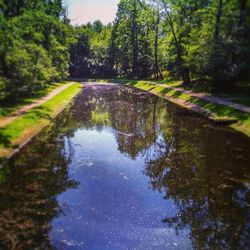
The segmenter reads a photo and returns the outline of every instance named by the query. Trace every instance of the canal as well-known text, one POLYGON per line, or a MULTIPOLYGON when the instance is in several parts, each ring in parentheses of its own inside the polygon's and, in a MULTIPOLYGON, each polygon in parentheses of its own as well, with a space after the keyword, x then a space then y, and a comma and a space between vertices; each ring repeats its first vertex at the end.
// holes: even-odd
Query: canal
POLYGON ((250 243, 250 142, 249 138, 227 127, 216 127, 194 113, 187 111, 150 94, 126 86, 112 85, 92 85, 85 87, 73 104, 69 107, 47 128, 6 165, 0 171, 0 249, 92 249, 96 250, 111 249, 140 249, 144 250, 163 249, 249 249, 250 243))

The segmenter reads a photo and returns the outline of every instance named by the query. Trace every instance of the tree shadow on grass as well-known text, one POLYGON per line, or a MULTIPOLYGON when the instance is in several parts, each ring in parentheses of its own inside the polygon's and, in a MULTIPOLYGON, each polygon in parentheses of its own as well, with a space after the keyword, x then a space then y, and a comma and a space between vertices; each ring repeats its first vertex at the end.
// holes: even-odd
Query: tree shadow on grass
POLYGON ((33 102, 30 100, 15 100, 13 101, 0 101, 0 117, 3 117, 8 115, 17 110, 18 107, 23 105, 27 105, 33 102))
POLYGON ((161 95, 165 95, 172 89, 170 89, 166 87, 167 88, 162 89, 160 92, 161 95))
POLYGON ((52 110, 50 108, 46 107, 38 107, 34 109, 27 113, 28 116, 33 118, 34 119, 51 119, 52 117, 52 110))
POLYGON ((10 135, 6 135, 3 133, 3 129, 0 129, 0 148, 1 146, 6 147, 11 147, 11 139, 10 135))
POLYGON ((21 106, 29 105, 38 99, 43 97, 47 95, 57 87, 61 86, 62 85, 58 83, 56 83, 52 85, 48 85, 46 88, 37 90, 37 92, 33 94, 29 97, 15 97, 15 98, 11 96, 10 97, 3 100, 0 100, 0 118, 8 115, 15 111, 21 106), (50 89, 49 86, 54 87, 54 89, 50 89))

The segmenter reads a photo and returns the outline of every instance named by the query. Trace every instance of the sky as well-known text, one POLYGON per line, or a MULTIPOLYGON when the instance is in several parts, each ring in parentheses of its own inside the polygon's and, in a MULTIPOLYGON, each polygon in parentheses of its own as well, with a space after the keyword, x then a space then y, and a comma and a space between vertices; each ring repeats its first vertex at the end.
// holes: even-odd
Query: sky
POLYGON ((114 20, 117 9, 117 5, 119 1, 120 0, 67 0, 69 15, 72 24, 77 25, 79 25, 84 24, 88 22, 92 22, 96 20, 99 20, 106 24, 113 21, 114 20))

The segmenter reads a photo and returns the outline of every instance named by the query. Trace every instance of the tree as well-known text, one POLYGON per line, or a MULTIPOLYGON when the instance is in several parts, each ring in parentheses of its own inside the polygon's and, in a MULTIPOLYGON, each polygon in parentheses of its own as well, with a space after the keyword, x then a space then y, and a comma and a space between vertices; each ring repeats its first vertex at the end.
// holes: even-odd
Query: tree
POLYGON ((83 77, 87 75, 90 75, 90 70, 88 67, 88 63, 86 59, 89 57, 90 51, 90 39, 88 35, 84 33, 81 29, 76 29, 75 34, 76 41, 70 45, 70 59, 71 63, 70 65, 69 72, 71 77, 83 77))
POLYGON ((11 0, 9 1, 4 1, 0 7, 2 11, 0 14, 0 24, 1 28, 0 35, 1 39, 0 50, 0 98, 13 97, 17 97, 23 95, 32 95, 39 89, 43 88, 46 84, 66 78, 68 76, 69 58, 69 46, 71 39, 71 30, 69 26, 65 24, 60 20, 63 9, 61 0, 51 1, 35 0, 37 1, 17 1, 11 0))

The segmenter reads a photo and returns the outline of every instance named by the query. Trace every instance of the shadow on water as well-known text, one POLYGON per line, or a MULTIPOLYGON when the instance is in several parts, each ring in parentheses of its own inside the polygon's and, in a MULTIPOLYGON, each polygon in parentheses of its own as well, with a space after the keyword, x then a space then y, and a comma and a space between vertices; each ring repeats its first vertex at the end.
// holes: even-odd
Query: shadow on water
POLYGON ((21 154, 11 161, 0 173, 0 248, 15 249, 53 248, 66 249, 247 249, 250 244, 250 142, 248 138, 229 129, 213 127, 197 116, 147 93, 126 87, 108 86, 88 86, 76 100, 72 108, 64 113, 40 136, 33 141, 21 154))
MULTIPOLYGON (((49 233, 51 229, 51 220, 58 215, 64 212, 65 208, 63 204, 57 204, 56 196, 69 188, 77 188, 78 183, 68 177, 68 165, 70 161, 69 157, 65 156, 64 147, 63 143, 59 141, 55 142, 55 138, 63 132, 63 128, 58 128, 55 123, 47 129, 45 133, 33 141, 32 145, 26 147, 20 155, 10 161, 9 164, 0 170, 0 249, 47 249, 52 247, 49 238, 49 233)), ((69 129, 68 115, 64 115, 62 121, 62 126, 67 125, 67 129, 69 129)))

